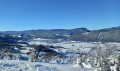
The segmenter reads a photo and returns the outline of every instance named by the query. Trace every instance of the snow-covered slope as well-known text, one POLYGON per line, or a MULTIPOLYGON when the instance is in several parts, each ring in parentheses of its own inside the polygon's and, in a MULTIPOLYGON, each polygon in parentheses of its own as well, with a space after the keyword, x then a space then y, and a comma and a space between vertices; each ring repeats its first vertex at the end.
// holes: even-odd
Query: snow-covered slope
POLYGON ((54 64, 48 63, 34 62, 24 61, 10 60, 11 61, 7 60, 0 60, 0 71, 93 71, 93 68, 84 68, 76 67, 72 65, 66 64, 54 64))

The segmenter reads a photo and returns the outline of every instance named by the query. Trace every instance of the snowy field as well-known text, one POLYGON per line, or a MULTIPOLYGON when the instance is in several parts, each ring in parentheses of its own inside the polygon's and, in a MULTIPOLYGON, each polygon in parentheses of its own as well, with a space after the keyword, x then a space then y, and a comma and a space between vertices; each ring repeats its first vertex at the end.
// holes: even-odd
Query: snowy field
POLYGON ((10 60, 11 61, 7 60, 0 60, 0 71, 93 71, 93 68, 81 68, 77 66, 78 67, 68 64, 53 64, 49 63, 35 62, 24 61, 10 60))
MULTIPOLYGON (((65 42, 59 42, 59 43, 50 43, 48 41, 51 41, 48 39, 48 41, 47 41, 47 39, 35 39, 35 41, 30 41, 29 44, 35 44, 35 45, 39 45, 42 44, 42 45, 50 45, 50 46, 52 45, 52 46, 61 46, 61 47, 64 47, 64 49, 63 48, 61 48, 61 50, 62 52, 66 52, 66 51, 78 52, 80 50, 81 53, 89 53, 89 52, 92 52, 92 48, 94 48, 95 47, 98 46, 97 44, 94 43, 94 42, 74 42, 74 41, 65 41, 65 42), (44 41, 43 41, 44 40, 44 41), (46 40, 46 41, 45 40, 46 40)), ((55 50, 58 51, 58 49, 55 50)), ((60 49, 59 50, 60 50, 60 49)))

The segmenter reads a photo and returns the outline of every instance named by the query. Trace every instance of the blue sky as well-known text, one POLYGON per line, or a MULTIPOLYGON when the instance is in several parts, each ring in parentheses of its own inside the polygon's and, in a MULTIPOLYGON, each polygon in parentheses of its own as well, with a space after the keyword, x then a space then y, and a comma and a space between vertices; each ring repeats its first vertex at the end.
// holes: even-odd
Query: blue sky
POLYGON ((91 30, 111 27, 120 26, 120 0, 0 0, 0 31, 16 30, 23 30, 42 29, 60 29, 64 28, 67 29, 76 28, 85 27, 91 30))

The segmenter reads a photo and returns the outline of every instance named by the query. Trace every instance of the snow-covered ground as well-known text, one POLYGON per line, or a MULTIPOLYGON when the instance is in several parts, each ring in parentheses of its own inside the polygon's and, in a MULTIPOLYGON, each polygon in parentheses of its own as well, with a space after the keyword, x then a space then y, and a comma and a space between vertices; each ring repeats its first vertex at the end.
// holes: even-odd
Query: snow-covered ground
MULTIPOLYGON (((63 57, 52 57, 52 55, 48 55, 53 58, 51 59, 53 60, 45 61, 45 57, 43 60, 42 57, 44 57, 44 52, 43 54, 40 52, 39 54, 41 55, 42 54, 42 56, 34 61, 33 59, 33 62, 29 62, 32 60, 32 56, 35 56, 34 49, 33 47, 25 46, 20 49, 15 48, 13 49, 17 52, 21 52, 18 54, 16 54, 18 58, 16 60, 12 59, 8 60, 4 59, 5 60, 0 60, 0 71, 93 71, 100 68, 100 69, 104 67, 100 67, 101 62, 105 61, 102 59, 106 59, 113 60, 113 62, 114 65, 114 62, 118 62, 114 60, 117 59, 116 55, 120 54, 119 49, 120 51, 120 43, 108 43, 90 42, 84 42, 66 41, 62 41, 61 43, 61 39, 59 43, 58 40, 56 44, 56 42, 52 42, 55 40, 45 39, 37 38, 27 43, 31 44, 30 45, 34 44, 37 45, 44 44, 42 45, 53 46, 56 48, 49 48, 59 53, 65 57, 61 58, 63 57), (27 61, 20 60, 20 57, 24 57, 29 58, 25 60, 27 61), (108 56, 107 55, 107 53, 111 54, 111 55, 107 57, 109 58, 105 58, 104 55, 108 56), (97 63, 98 54, 101 57, 97 63), (30 54, 26 54, 30 52, 33 52, 29 55, 30 54), (111 47, 114 46, 115 44, 115 47, 111 47), (117 46, 117 50, 116 48, 117 46), (111 59, 112 58, 114 59, 111 59)), ((111 67, 111 66, 108 62, 107 66, 111 67)), ((34 60, 34 57, 33 58, 34 60)), ((104 66, 104 63, 103 64, 104 66)))
MULTIPOLYGON (((98 42, 75 42, 75 41, 64 41, 64 42, 55 43, 51 41, 50 39, 40 39, 40 38, 35 39, 33 41, 28 42, 29 44, 35 44, 35 45, 43 44, 43 45, 61 46, 61 47, 64 47, 65 49, 61 49, 63 52, 65 52, 69 50, 70 51, 70 50, 76 52, 79 50, 81 53, 89 53, 93 51, 93 48, 100 46, 100 47, 105 47, 106 44, 109 44, 109 45, 111 44, 117 46, 117 48, 120 48, 120 43, 112 42, 111 43, 105 43, 105 44, 102 44, 102 43, 99 44, 98 42), (50 41, 51 41, 51 42, 50 41), (49 42, 50 42, 50 43, 49 42), (51 43, 52 42, 52 43, 51 43)), ((56 51, 59 51, 56 49, 56 51)))
MULTIPOLYGON (((66 48, 64 50, 63 48, 61 49, 63 52, 70 51, 74 52, 72 51, 77 52, 79 48, 80 53, 81 52, 82 53, 87 53, 92 52, 92 48, 96 47, 97 45, 92 42, 76 42, 68 41, 56 43, 49 43, 44 41, 44 42, 42 41, 46 39, 36 39, 35 39, 35 41, 31 41, 27 43, 32 44, 40 45, 41 44, 46 45, 59 46, 66 48)), ((58 51, 58 49, 55 50, 58 51)), ((48 41, 50 41, 49 39, 48 41)), ((47 41, 48 40, 46 40, 46 41, 47 41)))
POLYGON ((93 68, 82 68, 78 66, 74 66, 70 64, 53 64, 49 63, 35 62, 24 61, 10 60, 11 61, 7 60, 0 60, 0 71, 93 71, 93 68))

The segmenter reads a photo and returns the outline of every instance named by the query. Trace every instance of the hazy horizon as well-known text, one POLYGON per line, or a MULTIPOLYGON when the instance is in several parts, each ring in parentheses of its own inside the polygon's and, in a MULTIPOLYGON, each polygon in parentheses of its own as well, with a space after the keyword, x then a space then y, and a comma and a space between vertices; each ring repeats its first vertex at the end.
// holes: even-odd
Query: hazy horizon
MULTIPOLYGON (((0 32, 13 31, 25 31, 34 30, 50 30, 59 29, 63 29, 67 30, 80 28, 85 28, 87 27, 78 27, 74 28, 68 28, 70 29, 66 28, 56 28, 46 29, 42 28, 42 29, 41 28, 37 29, 29 29, 23 30, 25 29, 21 30, 7 30, 1 31, 0 29, 0 32)), ((90 31, 94 30, 98 30, 110 28, 116 27, 120 27, 118 26, 114 26, 112 27, 108 27, 97 29, 89 29, 87 28, 87 30, 92 30, 90 31)))

